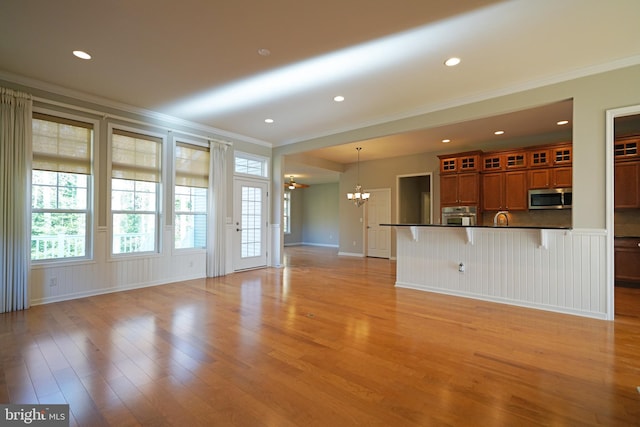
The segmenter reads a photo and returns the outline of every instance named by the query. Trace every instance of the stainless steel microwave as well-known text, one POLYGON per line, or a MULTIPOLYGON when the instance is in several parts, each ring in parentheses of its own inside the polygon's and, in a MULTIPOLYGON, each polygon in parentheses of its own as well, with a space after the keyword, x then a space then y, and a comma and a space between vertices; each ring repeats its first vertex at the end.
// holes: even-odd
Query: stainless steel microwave
POLYGON ((541 209, 570 209, 572 206, 572 188, 556 188, 554 189, 543 189, 529 190, 528 195, 528 206, 530 210, 541 209))

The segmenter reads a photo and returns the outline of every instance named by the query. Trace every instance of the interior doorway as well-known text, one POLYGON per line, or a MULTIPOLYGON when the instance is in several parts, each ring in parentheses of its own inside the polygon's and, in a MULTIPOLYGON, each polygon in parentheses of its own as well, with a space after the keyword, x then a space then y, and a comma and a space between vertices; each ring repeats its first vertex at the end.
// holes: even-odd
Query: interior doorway
POLYGON ((424 173, 420 174, 402 175, 397 176, 397 213, 396 217, 398 223, 407 224, 429 224, 433 223, 432 195, 432 178, 431 173, 424 173))
POLYGON ((608 310, 612 319, 616 316, 627 315, 630 307, 635 307, 637 304, 630 304, 630 299, 637 301, 640 297, 640 266, 637 261, 640 242, 640 155, 640 138, 633 137, 640 135, 640 105, 607 111, 607 186, 608 190, 607 203, 607 230, 609 254, 607 262, 608 268, 608 294, 610 303, 608 310))

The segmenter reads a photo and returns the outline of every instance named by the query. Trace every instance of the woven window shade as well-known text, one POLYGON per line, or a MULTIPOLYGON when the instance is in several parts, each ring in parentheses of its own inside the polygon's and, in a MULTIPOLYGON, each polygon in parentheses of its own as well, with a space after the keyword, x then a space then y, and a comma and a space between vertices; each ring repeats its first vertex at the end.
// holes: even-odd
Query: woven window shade
POLYGON ((33 154, 32 169, 37 170, 84 174, 91 175, 91 152, 93 128, 91 124, 63 118, 51 116, 34 112, 32 128, 33 154))
POLYGON ((160 182, 161 178, 161 157, 162 139, 160 138, 139 134, 118 129, 114 129, 112 136, 112 149, 111 153, 112 167, 112 178, 153 182, 160 182))
POLYGON ((209 164, 209 149, 207 148, 178 142, 176 145, 175 161, 176 185, 183 186, 208 188, 209 164))

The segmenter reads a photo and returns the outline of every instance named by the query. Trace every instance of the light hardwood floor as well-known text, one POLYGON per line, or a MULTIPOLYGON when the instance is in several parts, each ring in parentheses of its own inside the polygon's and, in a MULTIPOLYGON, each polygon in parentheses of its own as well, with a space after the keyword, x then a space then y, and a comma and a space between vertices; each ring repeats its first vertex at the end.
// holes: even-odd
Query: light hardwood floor
POLYGON ((395 263, 387 260, 338 257, 335 249, 298 247, 286 249, 286 267, 243 272, 220 278, 197 280, 40 306, 25 311, 0 315, 0 402, 25 403, 70 403, 71 425, 94 426, 329 426, 517 426, 540 425, 565 426, 640 426, 640 289, 619 289, 615 323, 405 289, 394 289, 395 263))

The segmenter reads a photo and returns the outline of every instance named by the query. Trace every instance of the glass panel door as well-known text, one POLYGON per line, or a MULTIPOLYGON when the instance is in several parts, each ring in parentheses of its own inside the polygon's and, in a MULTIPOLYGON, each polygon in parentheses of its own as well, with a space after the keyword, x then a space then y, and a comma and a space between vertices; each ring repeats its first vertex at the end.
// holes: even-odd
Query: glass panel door
POLYGON ((234 211, 234 270, 239 270, 266 266, 267 262, 266 258, 267 204, 267 183, 235 178, 234 183, 234 198, 235 202, 234 211))

